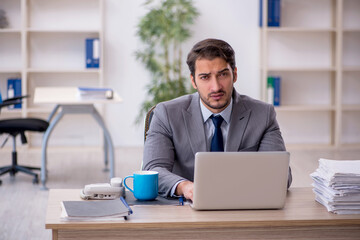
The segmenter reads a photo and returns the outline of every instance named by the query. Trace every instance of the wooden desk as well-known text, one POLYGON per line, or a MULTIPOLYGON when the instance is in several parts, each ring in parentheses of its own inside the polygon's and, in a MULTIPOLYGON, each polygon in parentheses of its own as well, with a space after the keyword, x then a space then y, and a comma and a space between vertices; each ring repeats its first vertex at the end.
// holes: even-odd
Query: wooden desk
POLYGON ((339 215, 328 213, 326 209, 315 201, 311 188, 294 188, 289 190, 285 207, 281 210, 249 210, 227 211, 195 211, 189 206, 131 206, 134 212, 129 219, 116 222, 60 222, 60 201, 65 200, 80 200, 79 190, 59 189, 50 189, 45 229, 52 229, 53 239, 111 239, 208 239, 325 239, 360 239, 360 215, 339 215))
POLYGON ((78 87, 38 87, 35 89, 34 100, 34 104, 56 104, 48 119, 49 126, 44 135, 42 146, 41 180, 43 189, 47 189, 45 185, 47 177, 46 171, 47 159, 47 147, 49 138, 51 133, 57 124, 65 114, 90 114, 96 121, 102 129, 104 134, 104 145, 105 169, 107 169, 108 161, 108 154, 110 161, 110 178, 114 177, 114 154, 113 145, 110 133, 107 128, 101 116, 93 104, 112 103, 118 103, 123 101, 115 91, 112 99, 81 99, 78 95, 78 87))

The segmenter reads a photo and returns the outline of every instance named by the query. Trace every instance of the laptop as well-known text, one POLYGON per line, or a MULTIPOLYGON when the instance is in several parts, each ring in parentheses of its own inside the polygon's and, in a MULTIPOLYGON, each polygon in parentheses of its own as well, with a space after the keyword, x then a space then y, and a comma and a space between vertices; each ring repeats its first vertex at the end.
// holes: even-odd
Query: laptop
POLYGON ((237 209, 275 209, 284 208, 287 190, 288 173, 290 154, 285 152, 198 152, 195 156, 195 164, 193 201, 191 207, 197 210, 214 210, 237 209))

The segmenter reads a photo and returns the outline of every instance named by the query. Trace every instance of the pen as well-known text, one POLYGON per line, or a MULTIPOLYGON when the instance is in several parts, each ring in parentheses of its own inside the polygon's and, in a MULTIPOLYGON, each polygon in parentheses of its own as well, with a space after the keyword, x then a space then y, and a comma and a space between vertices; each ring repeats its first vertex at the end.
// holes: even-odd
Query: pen
POLYGON ((179 198, 179 205, 184 205, 184 198, 185 197, 181 196, 179 198))

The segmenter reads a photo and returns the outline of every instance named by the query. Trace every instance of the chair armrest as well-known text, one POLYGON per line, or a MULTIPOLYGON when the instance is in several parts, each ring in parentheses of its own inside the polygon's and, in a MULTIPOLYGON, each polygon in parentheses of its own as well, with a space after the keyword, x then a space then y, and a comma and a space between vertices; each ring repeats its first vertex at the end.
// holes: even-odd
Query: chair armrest
POLYGON ((0 110, 3 107, 17 104, 22 103, 22 99, 27 98, 30 96, 28 95, 23 95, 25 96, 20 96, 12 98, 8 98, 8 99, 2 101, 4 102, 0 103, 0 110))

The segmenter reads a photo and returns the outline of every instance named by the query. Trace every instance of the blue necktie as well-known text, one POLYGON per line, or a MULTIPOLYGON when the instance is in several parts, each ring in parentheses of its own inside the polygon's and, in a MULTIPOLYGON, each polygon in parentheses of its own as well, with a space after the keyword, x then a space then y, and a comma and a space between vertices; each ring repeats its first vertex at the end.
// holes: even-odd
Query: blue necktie
POLYGON ((224 150, 223 142, 223 138, 220 126, 223 121, 223 119, 220 115, 216 116, 213 115, 209 118, 211 118, 215 127, 215 130, 213 138, 212 138, 210 151, 215 152, 223 152, 224 150))

